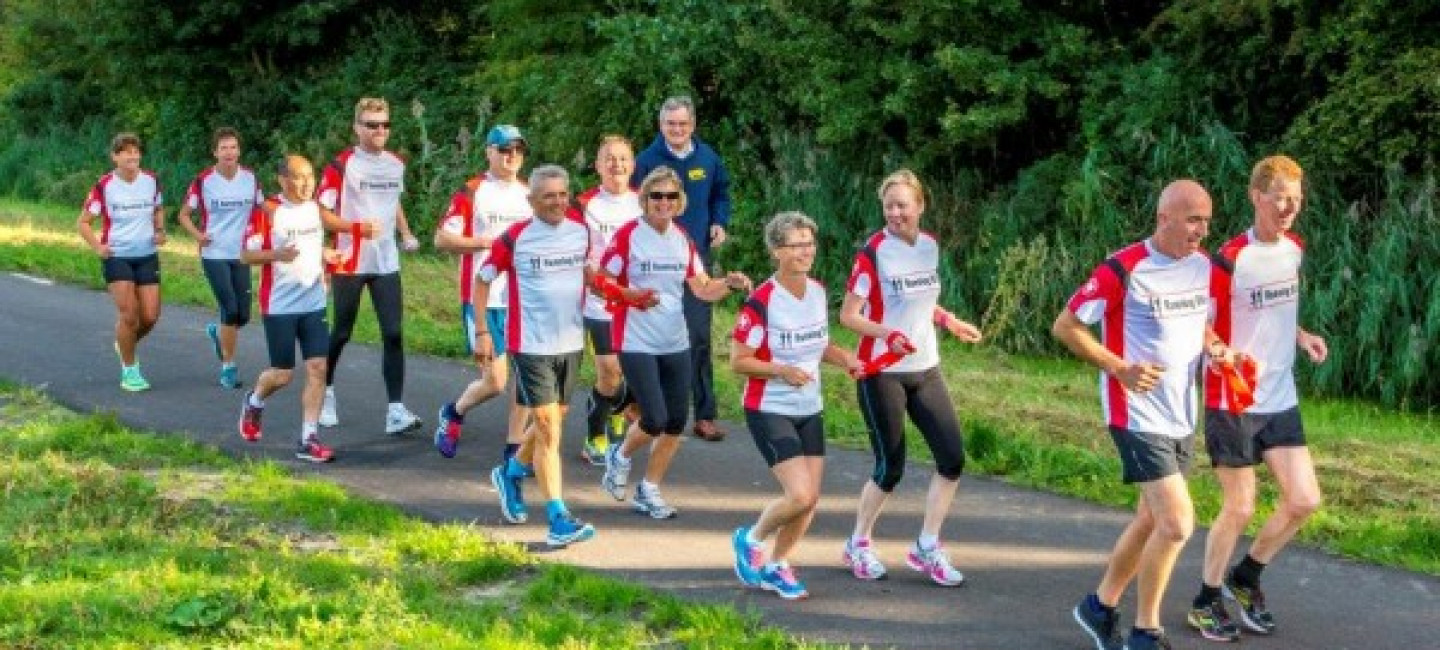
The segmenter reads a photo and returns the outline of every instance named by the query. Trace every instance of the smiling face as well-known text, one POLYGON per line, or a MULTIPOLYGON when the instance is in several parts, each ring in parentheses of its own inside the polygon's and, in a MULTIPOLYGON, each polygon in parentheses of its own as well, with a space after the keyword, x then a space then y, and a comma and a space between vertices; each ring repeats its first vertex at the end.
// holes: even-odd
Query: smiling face
POLYGON ((817 244, 814 233, 810 228, 796 227, 785 231, 782 242, 774 246, 771 252, 776 262, 777 274, 782 275, 808 275, 813 266, 817 251, 817 244))
POLYGON ((313 192, 315 184, 315 176, 312 164, 305 157, 291 156, 286 159, 286 173, 279 176, 279 183, 286 198, 293 203, 300 203, 308 200, 313 192))
POLYGON ((132 179, 139 173, 142 155, 139 146, 130 145, 121 147, 118 151, 112 152, 111 157, 117 171, 123 178, 132 179))
POLYGON ((1154 246, 1167 256, 1174 258, 1183 257, 1198 251, 1208 231, 1212 216, 1212 201, 1207 191, 1194 181, 1182 180, 1169 184, 1161 194, 1157 211, 1157 228, 1153 240, 1154 246))
POLYGON ((1263 241, 1276 241, 1279 236, 1293 228, 1303 205, 1303 190, 1301 181, 1278 178, 1273 179, 1265 190, 1250 188, 1249 193, 1255 216, 1255 234, 1263 241))
POLYGON ((530 194, 530 201, 535 213, 536 217, 551 225, 559 224, 564 218, 570 203, 570 195, 566 180, 562 178, 548 178, 538 182, 530 194))
POLYGON ((634 154, 630 146, 620 141, 614 141, 606 144, 598 151, 595 163, 595 168, 599 175, 604 186, 613 191, 628 186, 634 170, 634 154))
POLYGON ((659 122, 660 129, 667 144, 671 149, 683 150, 689 147, 695 128, 694 119, 689 110, 682 107, 662 112, 659 122))
POLYGON ((662 180, 651 184, 642 197, 644 204, 644 210, 646 217, 652 219, 652 223, 656 221, 671 221, 680 214, 683 209, 683 194, 678 184, 668 180, 662 180))
POLYGON ((924 211, 924 201, 915 188, 904 183, 891 183, 882 193, 882 207, 887 226, 891 233, 907 241, 913 242, 919 233, 919 220, 924 211))

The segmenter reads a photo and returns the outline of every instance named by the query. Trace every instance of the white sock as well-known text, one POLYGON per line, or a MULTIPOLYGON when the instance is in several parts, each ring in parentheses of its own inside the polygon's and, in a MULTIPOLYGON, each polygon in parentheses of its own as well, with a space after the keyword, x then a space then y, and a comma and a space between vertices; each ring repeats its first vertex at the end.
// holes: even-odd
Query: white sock
POLYGON ((236 367, 236 364, 233 362, 222 362, 222 369, 232 369, 236 367))
POLYGON ((318 422, 311 421, 307 421, 302 423, 301 441, 302 443, 307 441, 310 437, 318 434, 318 422))
POLYGON ((849 545, 854 549, 863 545, 868 546, 870 543, 870 538, 852 535, 849 541, 849 545))
POLYGON ((788 567, 788 561, 784 560, 779 561, 766 562, 765 569, 769 571, 778 571, 788 567))
POLYGON ((265 404, 263 400, 258 397, 258 394, 252 391, 249 396, 248 401, 249 405, 255 408, 264 408, 265 404))
POLYGON ((755 534, 758 525, 758 521, 756 526, 750 527, 746 534, 746 539, 747 543, 754 545, 763 543, 763 538, 758 538, 755 534))
POLYGON ((402 402, 390 402, 388 405, 388 410, 390 414, 400 414, 404 412, 405 408, 402 402))
POLYGON ((658 491, 658 485, 651 482, 647 480, 642 479, 639 488, 649 493, 653 493, 658 491))
POLYGON ((324 395, 326 399, 333 400, 335 396, 335 392, 333 386, 327 386, 325 389, 325 393, 324 395))
POLYGON ((936 549, 940 543, 937 535, 929 535, 923 534, 918 537, 917 543, 920 548, 927 551, 936 549))

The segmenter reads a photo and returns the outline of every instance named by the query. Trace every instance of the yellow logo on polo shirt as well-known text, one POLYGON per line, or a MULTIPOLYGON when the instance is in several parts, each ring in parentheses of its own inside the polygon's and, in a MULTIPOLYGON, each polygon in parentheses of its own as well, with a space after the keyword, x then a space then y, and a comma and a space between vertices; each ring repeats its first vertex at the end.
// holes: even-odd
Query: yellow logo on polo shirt
POLYGON ((687 175, 690 181, 703 181, 706 177, 705 168, 696 167, 689 170, 687 175))

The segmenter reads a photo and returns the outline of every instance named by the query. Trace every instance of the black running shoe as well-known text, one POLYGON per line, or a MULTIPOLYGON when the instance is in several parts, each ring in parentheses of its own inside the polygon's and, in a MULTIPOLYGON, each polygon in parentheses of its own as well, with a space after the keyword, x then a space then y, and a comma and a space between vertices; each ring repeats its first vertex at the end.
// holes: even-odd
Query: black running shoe
POLYGON ((1124 650, 1174 650, 1170 643, 1163 629, 1156 630, 1152 632, 1133 629, 1130 634, 1124 646, 1124 650))
POLYGON ((1233 576, 1228 576, 1223 586, 1223 594, 1236 603, 1240 620, 1246 630, 1263 635, 1267 635, 1273 633, 1276 627, 1272 617, 1266 606, 1264 594, 1258 586, 1252 587, 1241 586, 1234 581, 1233 576))
POLYGON ((1220 642, 1238 642, 1240 638, 1240 631, 1231 618, 1221 598, 1217 598, 1205 606, 1191 609, 1187 617, 1187 624, 1199 632, 1204 639, 1220 642))
POLYGON ((1087 633, 1094 642, 1096 650, 1122 650, 1124 646, 1119 629, 1119 616, 1118 611, 1111 610, 1108 614, 1102 610, 1097 611, 1089 602, 1091 597, 1087 595, 1077 604, 1073 610, 1074 619, 1087 633))

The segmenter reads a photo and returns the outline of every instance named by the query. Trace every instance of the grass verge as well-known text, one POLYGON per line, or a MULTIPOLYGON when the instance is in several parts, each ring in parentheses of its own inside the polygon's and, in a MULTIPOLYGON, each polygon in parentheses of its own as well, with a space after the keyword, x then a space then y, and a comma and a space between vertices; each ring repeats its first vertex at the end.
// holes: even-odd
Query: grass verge
MULTIPOLYGON (((1299 533, 1302 540, 1350 557, 1440 575, 1440 464, 1440 422, 1434 413, 1401 412, 1355 400, 1307 400, 1304 405, 1307 432, 1327 503, 1299 533)), ((965 424, 971 471, 999 476, 1012 482, 1118 506, 1134 506, 1135 491, 1118 487, 1119 465, 1100 421, 1095 372, 1074 361, 1017 357, 983 346, 972 348, 947 340, 942 347, 942 367, 965 424)), ((57 207, 4 199, 0 204, 0 268, 38 274, 100 289, 98 265, 73 232, 74 213, 57 207)), ((463 354, 456 321, 454 261, 446 257, 421 255, 405 259, 407 348, 444 357, 463 354)), ((178 236, 163 252, 165 275, 165 300, 207 307, 212 302, 191 243, 178 236)), ((864 448, 866 440, 851 381, 826 369, 827 428, 837 443, 864 448)), ((724 367, 725 335, 733 320, 733 300, 720 306, 715 319, 717 396, 726 420, 740 421, 739 380, 724 367)), ((1190 480, 1200 522, 1211 521, 1219 508, 1219 491, 1212 475, 1201 467, 1190 480)), ((1277 494, 1263 471, 1256 525, 1268 514, 1277 494)), ((374 344, 378 339, 373 317, 361 316, 355 337, 374 344)), ((914 458, 929 457, 918 436, 909 437, 914 458)), ((855 339, 836 327, 837 340, 851 346, 855 339)))
POLYGON ((468 526, 421 523, 393 508, 354 498, 327 481, 293 479, 280 465, 236 462, 215 450, 173 437, 130 431, 104 415, 82 417, 59 408, 34 391, 0 383, 0 531, 0 648, 262 647, 465 648, 794 647, 801 645, 728 607, 697 605, 567 566, 538 563, 517 546, 492 542, 468 526))

